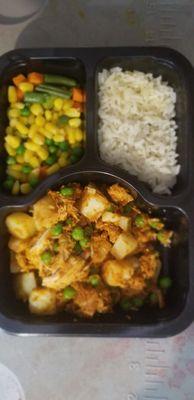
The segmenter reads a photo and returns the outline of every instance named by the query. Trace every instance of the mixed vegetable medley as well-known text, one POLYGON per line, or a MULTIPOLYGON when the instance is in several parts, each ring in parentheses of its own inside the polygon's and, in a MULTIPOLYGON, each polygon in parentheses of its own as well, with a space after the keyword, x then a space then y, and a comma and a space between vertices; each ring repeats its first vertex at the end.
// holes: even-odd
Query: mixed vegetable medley
POLYGON ((26 76, 19 74, 12 79, 13 85, 8 86, 8 98, 9 106, 7 115, 8 115, 9 124, 6 129, 5 146, 7 157, 6 179, 3 184, 5 189, 14 195, 21 194, 27 194, 38 184, 40 180, 49 175, 58 171, 60 168, 76 162, 82 157, 84 150, 85 131, 84 122, 84 113, 85 93, 76 80, 61 76, 31 72, 26 76))
POLYGON ((120 307, 129 318, 130 310, 138 310, 146 304, 157 307, 165 307, 165 293, 171 285, 171 279, 167 276, 161 276, 161 263, 156 244, 164 246, 170 246, 173 232, 165 229, 164 222, 140 210, 136 201, 128 190, 118 184, 97 186, 93 184, 82 186, 76 182, 62 187, 57 191, 50 191, 42 198, 35 203, 28 212, 15 212, 7 216, 6 223, 9 232, 10 268, 14 281, 14 286, 17 298, 27 302, 31 313, 42 315, 48 315, 63 311, 69 312, 81 317, 91 318, 96 314, 108 313, 113 312, 116 305, 120 307))

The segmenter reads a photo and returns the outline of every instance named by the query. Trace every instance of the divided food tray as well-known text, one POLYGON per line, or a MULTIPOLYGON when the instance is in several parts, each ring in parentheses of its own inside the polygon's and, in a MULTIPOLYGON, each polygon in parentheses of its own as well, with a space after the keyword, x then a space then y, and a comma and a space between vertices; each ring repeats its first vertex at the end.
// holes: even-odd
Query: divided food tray
POLYGON ((43 181, 30 194, 23 196, 11 196, 0 190, 0 255, 1 259, 0 278, 0 327, 12 333, 22 334, 83 335, 142 337, 163 337, 175 334, 186 328, 193 321, 194 309, 194 274, 193 270, 194 256, 194 186, 192 182, 192 172, 194 165, 194 141, 193 137, 194 123, 192 107, 194 103, 194 78, 192 66, 182 55, 173 50, 166 48, 116 48, 42 49, 24 49, 11 51, 0 58, 0 78, 1 82, 0 105, 0 142, 1 146, 0 171, 2 182, 5 172, 5 154, 3 148, 5 129, 7 122, 6 111, 7 105, 7 86, 13 76, 19 73, 26 73, 33 71, 58 74, 76 78, 86 89, 86 143, 84 156, 78 163, 63 168, 43 181), (171 275, 174 284, 168 293, 166 306, 163 310, 158 309, 144 308, 138 312, 132 313, 130 321, 120 310, 116 310, 113 314, 98 316, 90 320, 77 319, 64 313, 47 317, 40 317, 30 314, 25 305, 17 301, 13 292, 9 270, 9 254, 7 246, 8 235, 4 223, 6 215, 15 210, 25 210, 47 192, 48 188, 56 188, 62 184, 70 182, 78 182, 84 183, 91 182, 119 183, 130 189, 137 197, 139 203, 144 209, 149 210, 154 214, 164 218, 168 227, 176 232, 176 240, 172 247, 161 251, 163 273, 171 275), (181 171, 171 195, 162 196, 152 193, 150 188, 133 176, 118 168, 114 168, 101 160, 98 147, 98 84, 97 80, 98 72, 104 68, 108 69, 115 66, 119 66, 126 70, 139 70, 145 72, 151 72, 155 76, 162 75, 163 80, 168 82, 174 89, 177 95, 176 114, 179 160, 181 171))

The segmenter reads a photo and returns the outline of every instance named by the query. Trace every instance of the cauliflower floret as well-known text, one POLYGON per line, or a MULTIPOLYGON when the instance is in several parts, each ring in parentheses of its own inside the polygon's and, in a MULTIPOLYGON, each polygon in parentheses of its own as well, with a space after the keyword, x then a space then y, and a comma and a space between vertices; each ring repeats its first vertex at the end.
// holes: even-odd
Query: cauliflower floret
POLYGON ((134 199, 127 191, 126 189, 122 187, 118 184, 114 184, 107 189, 107 190, 109 194, 113 201, 122 205, 123 206, 130 202, 132 202, 134 199))
POLYGON ((91 221, 97 221, 103 213, 109 206, 110 204, 106 197, 99 191, 91 186, 88 186, 84 189, 83 194, 81 200, 80 206, 80 210, 81 214, 82 214, 91 221))
POLYGON ((120 234, 111 250, 112 255, 117 259, 119 260, 124 258, 128 255, 134 252, 137 248, 138 243, 137 242, 133 235, 129 233, 128 234, 124 233, 120 234))
POLYGON ((126 288, 130 286, 130 281, 133 276, 139 265, 138 259, 135 257, 131 257, 124 260, 109 260, 104 263, 102 269, 103 278, 108 285, 110 286, 117 287, 126 288))
POLYGON ((104 238, 100 235, 101 236, 93 236, 91 243, 91 253, 92 263, 96 264, 101 263, 105 260, 107 256, 110 251, 112 246, 109 241, 104 238))

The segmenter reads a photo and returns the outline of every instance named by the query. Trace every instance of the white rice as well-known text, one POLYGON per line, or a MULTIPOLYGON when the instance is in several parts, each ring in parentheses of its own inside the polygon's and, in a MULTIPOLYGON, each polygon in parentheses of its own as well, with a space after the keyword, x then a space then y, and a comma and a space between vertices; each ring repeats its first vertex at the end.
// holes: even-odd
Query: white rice
POLYGON ((180 166, 177 160, 178 155, 176 151, 177 143, 175 115, 176 92, 165 82, 163 82, 161 76, 154 78, 152 74, 147 74, 137 71, 132 72, 128 71, 123 72, 121 68, 117 67, 110 70, 104 70, 98 75, 99 85, 99 111, 100 123, 98 132, 99 145, 101 156, 109 164, 121 167, 133 175, 137 176, 142 181, 147 182, 155 193, 164 194, 171 194, 170 190, 176 182, 176 177, 180 170, 180 166))

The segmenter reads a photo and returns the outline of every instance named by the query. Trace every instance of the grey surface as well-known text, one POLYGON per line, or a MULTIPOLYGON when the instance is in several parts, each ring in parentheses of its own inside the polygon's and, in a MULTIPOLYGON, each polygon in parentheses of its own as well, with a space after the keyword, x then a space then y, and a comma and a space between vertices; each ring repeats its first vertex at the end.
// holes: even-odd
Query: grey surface
MULTIPOLYGON (((175 400, 193 400, 194 386, 192 373, 194 362, 193 356, 194 344, 194 328, 192 327, 185 333, 174 338, 163 341, 151 341, 151 347, 154 343, 165 348, 160 353, 165 355, 168 368, 166 374, 155 392, 149 392, 146 380, 146 351, 147 341, 122 339, 58 338, 23 338, 10 336, 2 332, 0 336, 0 362, 8 366, 18 377, 24 389, 27 400, 142 400, 146 399, 175 400)), ((120 46, 143 45, 163 45, 175 48, 185 54, 194 64, 194 26, 193 22, 194 6, 194 0, 135 0, 114 0, 110 1, 94 0, 50 0, 49 4, 36 19, 29 20, 17 25, 0 25, 1 53, 18 47, 85 46, 120 46)), ((1 395, 0 387, 0 400, 4 400, 1 395)), ((20 400, 15 398, 7 400, 20 400)), ((17 5, 15 0, 13 7, 17 5)))

